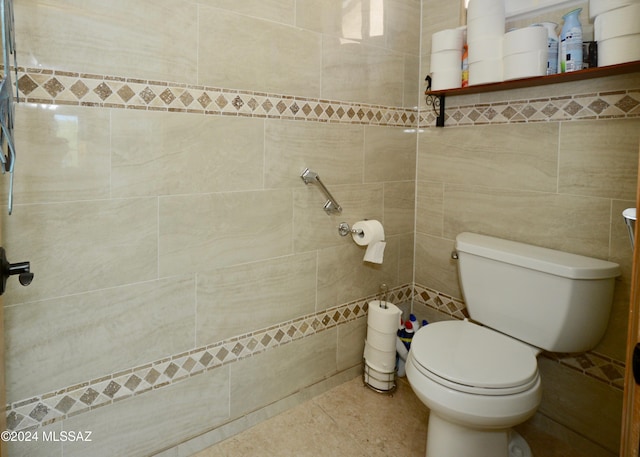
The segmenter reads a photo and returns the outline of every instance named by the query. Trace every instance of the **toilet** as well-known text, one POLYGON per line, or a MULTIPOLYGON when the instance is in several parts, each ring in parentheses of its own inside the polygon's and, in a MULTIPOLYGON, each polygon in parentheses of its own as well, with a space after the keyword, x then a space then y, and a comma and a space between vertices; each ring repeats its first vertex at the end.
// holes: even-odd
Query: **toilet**
POLYGON ((526 441, 510 428, 525 421, 534 415, 541 401, 542 390, 536 357, 543 351, 576 353, 590 350, 599 342, 607 326, 616 277, 620 275, 619 265, 606 261, 482 235, 464 232, 456 237, 456 253, 461 289, 471 320, 434 322, 421 329, 414 336, 406 363, 407 378, 417 397, 430 409, 426 453, 427 457, 529 457, 531 453, 526 441))

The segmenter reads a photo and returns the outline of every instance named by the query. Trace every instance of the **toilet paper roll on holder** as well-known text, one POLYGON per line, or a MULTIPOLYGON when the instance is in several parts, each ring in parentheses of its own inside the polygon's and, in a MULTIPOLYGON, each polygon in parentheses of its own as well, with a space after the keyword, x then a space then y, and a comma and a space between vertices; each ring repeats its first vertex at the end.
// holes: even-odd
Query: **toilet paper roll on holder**
POLYGON ((339 234, 344 237, 350 234, 358 235, 359 236, 363 236, 364 234, 363 230, 359 229, 355 229, 351 228, 349 224, 345 222, 341 222, 339 225, 338 230, 339 234))

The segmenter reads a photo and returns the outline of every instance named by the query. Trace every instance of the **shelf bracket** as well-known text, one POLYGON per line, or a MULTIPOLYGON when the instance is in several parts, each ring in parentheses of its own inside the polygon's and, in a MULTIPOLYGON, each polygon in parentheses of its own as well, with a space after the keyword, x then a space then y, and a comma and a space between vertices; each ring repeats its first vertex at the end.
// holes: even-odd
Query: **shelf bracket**
POLYGON ((436 121, 436 127, 444 127, 445 123, 445 95, 441 93, 442 94, 434 94, 430 93, 431 86, 432 80, 429 74, 425 79, 427 82, 427 88, 425 92, 426 98, 426 102, 427 106, 432 106, 435 114, 437 116, 436 121))
POLYGON ((432 106, 434 112, 436 116, 436 127, 445 127, 445 94, 440 94, 436 95, 427 93, 426 96, 426 102, 427 106, 432 106))

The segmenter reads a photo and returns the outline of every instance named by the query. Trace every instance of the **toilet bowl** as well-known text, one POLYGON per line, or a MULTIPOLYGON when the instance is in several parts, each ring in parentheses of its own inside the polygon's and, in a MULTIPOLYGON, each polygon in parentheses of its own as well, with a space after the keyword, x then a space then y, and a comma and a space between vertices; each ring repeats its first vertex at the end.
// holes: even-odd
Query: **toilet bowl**
POLYGON ((619 265, 611 262, 472 233, 462 233, 455 237, 460 283, 471 320, 434 322, 414 334, 406 364, 407 378, 417 397, 430 409, 426 457, 526 457, 531 455, 526 442, 510 428, 534 416, 542 398, 541 380, 538 370, 537 357, 542 350, 553 352, 581 352, 593 348, 602 337, 607 325, 613 294, 615 279, 620 273, 619 265))
POLYGON ((468 321, 444 321, 430 324, 415 334, 406 364, 407 377, 416 395, 430 410, 427 446, 427 457, 442 457, 456 455, 498 457, 509 457, 508 447, 510 428, 525 421, 534 414, 541 401, 541 384, 537 367, 536 350, 522 343, 468 321))

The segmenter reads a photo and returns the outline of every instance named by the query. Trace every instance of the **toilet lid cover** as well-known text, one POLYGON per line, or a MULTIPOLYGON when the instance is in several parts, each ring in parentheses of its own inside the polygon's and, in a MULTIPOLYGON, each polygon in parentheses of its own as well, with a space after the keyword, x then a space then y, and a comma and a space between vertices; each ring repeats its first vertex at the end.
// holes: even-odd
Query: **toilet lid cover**
POLYGON ((445 321, 430 324, 417 332, 413 338, 411 345, 413 357, 422 367, 440 377, 457 384, 488 389, 505 389, 530 383, 537 377, 537 362, 533 348, 507 336, 482 326, 465 321, 445 321))

